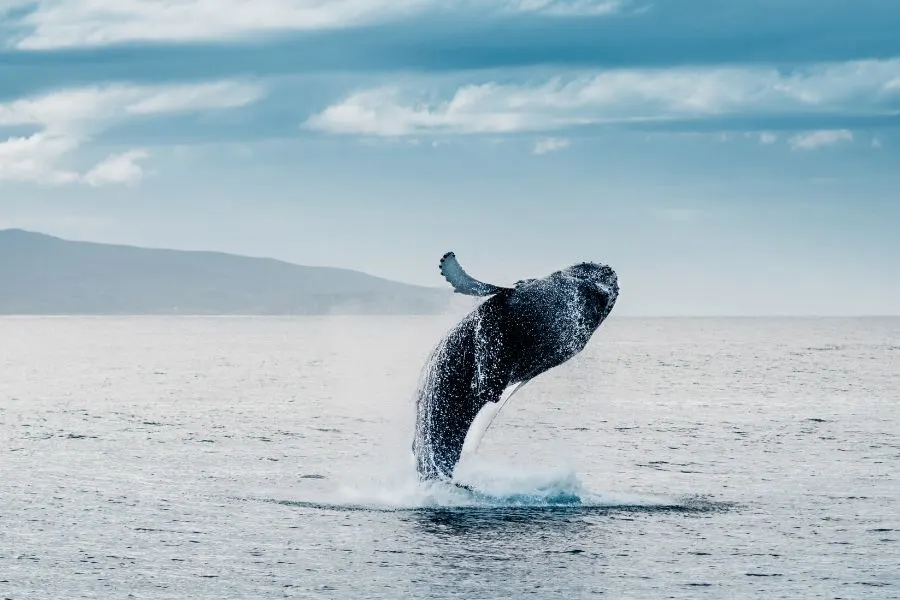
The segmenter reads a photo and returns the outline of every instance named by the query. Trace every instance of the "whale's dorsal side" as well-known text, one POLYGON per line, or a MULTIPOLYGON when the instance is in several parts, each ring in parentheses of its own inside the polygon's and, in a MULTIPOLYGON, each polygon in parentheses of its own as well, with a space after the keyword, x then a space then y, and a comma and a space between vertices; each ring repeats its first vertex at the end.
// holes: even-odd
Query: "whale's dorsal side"
POLYGON ((456 293, 473 296, 490 296, 509 289, 478 281, 472 277, 462 268, 453 252, 448 252, 440 259, 440 270, 445 279, 450 283, 456 293))

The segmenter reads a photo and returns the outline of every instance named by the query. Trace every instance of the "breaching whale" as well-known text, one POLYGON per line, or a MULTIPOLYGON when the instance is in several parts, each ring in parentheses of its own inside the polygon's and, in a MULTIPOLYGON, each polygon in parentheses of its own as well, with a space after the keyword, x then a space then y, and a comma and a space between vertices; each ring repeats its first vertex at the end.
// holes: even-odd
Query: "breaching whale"
POLYGON ((583 262, 555 272, 544 278, 520 280, 511 288, 488 284, 471 277, 460 265, 453 252, 447 252, 440 261, 440 271, 456 293, 487 298, 446 334, 432 351, 423 369, 416 400, 416 417, 413 452, 419 477, 424 480, 436 479, 449 481, 460 458, 467 433, 481 409, 492 402, 498 411, 502 395, 507 392, 505 399, 532 378, 570 359, 583 349, 595 331, 611 312, 619 293, 617 275, 609 265, 583 262))

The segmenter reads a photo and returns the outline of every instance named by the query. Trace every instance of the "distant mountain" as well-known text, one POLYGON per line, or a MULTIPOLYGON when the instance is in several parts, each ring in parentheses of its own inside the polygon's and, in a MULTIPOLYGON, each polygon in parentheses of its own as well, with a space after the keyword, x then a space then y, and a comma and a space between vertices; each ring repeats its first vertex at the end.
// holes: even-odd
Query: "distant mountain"
POLYGON ((270 259, 253 258, 212 252, 191 252, 69 241, 38 233, 10 229, 0 231, 0 314, 257 314, 261 315, 320 314, 437 314, 449 309, 453 302, 451 290, 404 284, 345 269, 301 266, 270 259))

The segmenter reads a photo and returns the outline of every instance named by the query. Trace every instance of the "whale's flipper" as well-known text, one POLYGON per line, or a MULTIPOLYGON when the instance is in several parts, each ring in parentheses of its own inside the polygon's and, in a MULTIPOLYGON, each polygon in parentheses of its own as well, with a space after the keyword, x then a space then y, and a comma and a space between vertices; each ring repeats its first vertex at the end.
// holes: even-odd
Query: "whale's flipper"
POLYGON ((462 455, 474 454, 477 450, 485 434, 500 411, 510 398, 515 393, 531 379, 527 379, 506 388, 497 402, 489 402, 483 405, 470 426, 463 443, 462 451, 462 455))
POLYGON ((454 252, 448 252, 440 259, 440 270, 445 279, 452 285, 456 293, 474 296, 488 296, 493 295, 508 289, 479 281, 475 279, 465 272, 457 260, 454 252))

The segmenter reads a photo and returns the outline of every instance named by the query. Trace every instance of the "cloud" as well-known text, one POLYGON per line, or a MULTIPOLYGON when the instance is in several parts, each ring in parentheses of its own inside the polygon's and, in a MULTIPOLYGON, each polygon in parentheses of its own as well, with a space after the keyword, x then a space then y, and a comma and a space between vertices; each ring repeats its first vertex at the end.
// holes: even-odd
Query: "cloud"
POLYGON ((566 148, 570 145, 570 140, 562 138, 548 138, 537 141, 533 150, 534 154, 541 155, 562 150, 566 148))
POLYGON ((134 116, 184 112, 213 109, 233 108, 249 104, 262 97, 264 90, 260 85, 235 81, 220 81, 208 83, 160 86, 111 85, 60 90, 40 96, 20 99, 0 105, 0 125, 38 125, 57 132, 95 129, 107 124, 134 116))
POLYGON ((11 137, 0 143, 0 179, 56 185, 81 181, 93 186, 115 183, 135 184, 141 180, 142 170, 137 161, 148 157, 144 150, 132 150, 110 157, 92 168, 84 175, 65 165, 92 137, 121 122, 157 115, 234 108, 254 102, 264 94, 261 87, 243 82, 224 81, 191 85, 159 86, 113 85, 63 90, 0 104, 0 127, 29 127, 37 129, 36 133, 20 137, 11 137))
POLYGON ((84 175, 83 180, 88 184, 95 187, 110 184, 123 184, 131 186, 139 183, 143 176, 143 169, 136 161, 148 158, 150 154, 144 150, 136 149, 119 154, 112 155, 94 167, 84 175))
POLYGON ((61 158, 78 146, 78 141, 68 137, 42 133, 38 133, 28 137, 12 137, 0 143, 0 181, 4 180, 38 182, 54 185, 75 182, 80 176, 75 172, 57 167, 61 158))
POLYGON ((796 150, 812 150, 824 147, 833 146, 842 142, 849 142, 853 141, 854 137, 851 131, 844 129, 838 130, 825 130, 801 133, 790 138, 789 143, 792 148, 796 150))
POLYGON ((648 123, 683 120, 694 121, 716 117, 806 115, 836 116, 889 115, 900 113, 900 89, 894 83, 900 79, 900 59, 818 64, 789 73, 762 67, 643 69, 610 70, 588 75, 557 77, 538 84, 481 83, 461 86, 448 98, 437 97, 428 91, 394 87, 380 87, 356 92, 313 116, 305 124, 315 131, 383 136, 395 136, 428 133, 502 133, 555 130, 580 125, 624 123, 648 123))
POLYGON ((616 0, 525 0, 511 3, 516 10, 524 12, 537 12, 552 16, 592 16, 605 15, 617 12, 622 8, 623 2, 616 0))
POLYGON ((776 143, 779 137, 775 134, 770 132, 762 132, 758 134, 760 144, 769 145, 776 143))
MULTIPOLYGON (((135 42, 207 41, 239 38, 261 33, 346 28, 392 21, 429 12, 451 12, 465 10, 475 13, 474 18, 511 12, 537 13, 552 16, 603 15, 615 12, 622 2, 614 0, 255 0, 118 0, 114 2, 100 2, 96 0, 6 0, 7 10, 18 7, 20 14, 11 22, 25 32, 15 44, 20 49, 42 50, 72 47, 93 47, 135 42)), ((4 5, 0 2, 0 17, 4 5)))
POLYGON ((94 0, 38 0, 32 11, 21 17, 18 25, 30 31, 16 45, 22 49, 46 49, 87 46, 103 46, 135 41, 148 42, 227 39, 254 33, 341 27, 377 21, 393 15, 406 13, 421 2, 414 0, 257 0, 250 2, 243 0, 117 0, 113 2, 98 2, 94 0))

